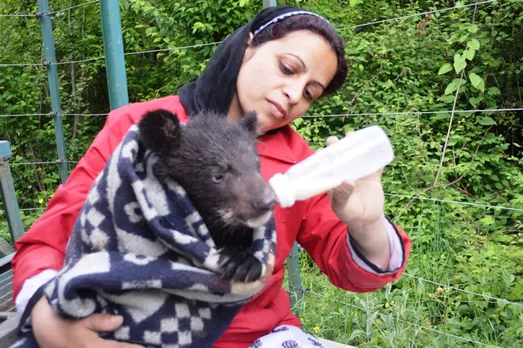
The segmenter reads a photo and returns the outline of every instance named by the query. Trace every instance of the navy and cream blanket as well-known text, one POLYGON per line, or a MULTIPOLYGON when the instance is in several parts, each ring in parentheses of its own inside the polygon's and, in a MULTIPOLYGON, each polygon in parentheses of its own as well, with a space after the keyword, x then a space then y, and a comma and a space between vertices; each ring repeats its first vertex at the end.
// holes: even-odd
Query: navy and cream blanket
MULTIPOLYGON (((220 336, 243 305, 264 287, 272 272, 274 263, 276 236, 273 218, 264 226, 254 230, 253 255, 260 260, 263 266, 261 279, 251 282, 234 282, 220 277, 218 252, 206 226, 182 187, 174 182, 160 181, 155 171, 156 155, 145 149, 140 141, 137 126, 133 126, 115 151, 91 188, 68 245, 65 265, 55 278, 44 286, 43 292, 54 309, 66 317, 81 318, 97 313, 118 314, 124 316, 124 323, 117 331, 105 334, 105 338, 137 343, 149 347, 209 347, 220 336)), ((28 336, 17 343, 16 347, 36 347, 29 320, 22 324, 21 331, 28 336)))

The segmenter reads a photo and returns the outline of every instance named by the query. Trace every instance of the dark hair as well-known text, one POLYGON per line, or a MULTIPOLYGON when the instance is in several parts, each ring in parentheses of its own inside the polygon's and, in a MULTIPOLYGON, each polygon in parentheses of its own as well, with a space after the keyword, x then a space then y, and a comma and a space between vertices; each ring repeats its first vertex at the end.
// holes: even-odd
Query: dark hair
POLYGON ((264 29, 254 37, 252 42, 253 48, 269 41, 280 39, 292 32, 300 30, 308 30, 321 36, 327 40, 337 56, 337 70, 333 78, 324 91, 323 95, 328 95, 333 93, 344 83, 347 76, 347 63, 345 57, 344 46, 340 37, 334 28, 328 22, 321 18, 311 15, 295 15, 271 25, 264 29))

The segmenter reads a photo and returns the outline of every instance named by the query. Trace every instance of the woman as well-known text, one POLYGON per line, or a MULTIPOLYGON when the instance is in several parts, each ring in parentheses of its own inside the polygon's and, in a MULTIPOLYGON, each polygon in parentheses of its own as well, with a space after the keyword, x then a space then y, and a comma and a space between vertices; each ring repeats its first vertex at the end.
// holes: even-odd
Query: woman
MULTIPOLYGON (((262 174, 267 179, 309 156, 313 153, 306 143, 288 124, 302 116, 316 99, 333 92, 345 82, 347 67, 341 40, 329 22, 318 15, 289 6, 265 9, 250 22, 226 38, 211 59, 205 71, 197 80, 182 87, 178 95, 125 106, 111 112, 105 125, 65 184, 60 186, 50 202, 47 210, 16 245, 18 251, 13 261, 15 297, 18 311, 30 313, 36 337, 42 347, 88 346, 105 347, 130 347, 134 345, 101 340, 96 332, 116 330, 121 324, 121 318, 98 314, 79 321, 67 321, 57 317, 37 290, 61 268, 68 239, 75 219, 95 178, 130 126, 138 121, 145 111, 161 107, 176 113, 183 120, 204 109, 212 109, 227 114, 230 119, 237 120, 248 110, 256 110, 264 133, 260 137, 259 150, 262 174)), ((289 298, 282 286, 284 275, 284 262, 296 240, 300 243, 335 286, 351 291, 362 292, 374 291, 399 278, 405 267, 410 248, 410 241, 403 231, 393 225, 384 215, 384 197, 379 172, 353 183, 347 181, 327 194, 317 196, 286 209, 276 208, 274 212, 278 236, 276 265, 268 285, 242 309, 214 347, 237 347, 258 346, 265 341, 293 339, 307 341, 307 336, 297 328, 301 324, 290 310, 289 298)), ((328 145, 338 140, 331 136, 328 145)))

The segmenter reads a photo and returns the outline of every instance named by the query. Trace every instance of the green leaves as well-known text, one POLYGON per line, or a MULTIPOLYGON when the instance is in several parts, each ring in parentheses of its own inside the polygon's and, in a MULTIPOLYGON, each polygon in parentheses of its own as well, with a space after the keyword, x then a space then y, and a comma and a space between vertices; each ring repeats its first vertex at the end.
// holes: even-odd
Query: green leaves
MULTIPOLYGON (((385 171, 382 182, 385 192, 412 197, 422 192, 424 197, 522 208, 523 201, 521 120, 513 113, 456 112, 439 183, 455 183, 425 192, 433 183, 439 165, 454 99, 456 110, 509 107, 520 105, 523 41, 521 26, 522 1, 508 0, 501 6, 482 5, 477 8, 475 22, 471 23, 473 8, 448 11, 431 18, 413 18, 364 27, 356 33, 351 29, 338 31, 345 41, 349 70, 347 81, 336 95, 319 100, 307 111, 307 115, 357 113, 399 112, 399 115, 299 118, 292 124, 313 147, 324 147, 327 134, 343 136, 347 130, 354 130, 370 124, 379 124, 389 133, 397 158, 385 171), (415 111, 430 111, 438 114, 416 114, 415 111)), ((371 327, 367 328, 368 311, 348 311, 347 307, 332 308, 339 293, 320 273, 307 268, 303 279, 328 298, 308 302, 315 307, 306 311, 304 325, 310 329, 319 325, 324 333, 356 346, 436 346, 440 343, 455 347, 463 342, 426 331, 420 336, 417 326, 399 326, 388 315, 494 346, 514 346, 523 339, 520 307, 490 302, 487 309, 482 297, 470 299, 459 292, 408 277, 401 278, 392 289, 369 294, 365 298, 343 295, 349 303, 380 313, 371 327), (396 305, 384 308, 393 299, 396 305)), ((386 208, 416 239, 416 248, 412 248, 411 274, 513 301, 523 300, 523 281, 516 276, 523 273, 522 237, 505 231, 520 230, 521 213, 387 196, 386 208), (499 272, 506 265, 516 280, 499 272), (514 248, 502 248, 500 243, 515 243, 514 248)), ((135 52, 221 41, 235 29, 249 21, 261 7, 262 1, 242 0, 204 0, 182 1, 122 0, 122 26, 126 52, 135 52)), ((137 101, 175 94, 180 86, 198 76, 217 45, 125 56, 130 100, 137 101)), ((62 62, 104 56, 99 6, 91 5, 73 9, 53 18, 57 55, 62 62)), ((104 60, 58 67, 62 105, 66 113, 102 113, 108 110, 104 60)), ((403 1, 399 2, 350 0, 314 1, 299 0, 292 2, 326 16, 339 28, 426 11, 427 2, 403 1)), ((48 113, 47 77, 42 67, 12 68, 0 67, 0 114, 48 113)), ((56 160, 52 122, 49 117, 6 118, 0 118, 0 134, 15 143, 13 163, 56 160)), ((40 62, 41 58, 41 35, 38 21, 2 18, 0 22, 0 42, 3 49, 2 63, 40 62)), ((56 165, 21 166, 12 166, 22 208, 42 207, 38 199, 45 193, 52 194, 58 180, 56 165)), ((64 117, 68 160, 78 160, 102 126, 105 118, 80 117, 76 125, 73 117, 64 117)), ((0 13, 37 13, 36 1, 0 0, 0 13)), ((53 9, 68 8, 72 1, 54 0, 53 9)), ((439 8, 446 6, 441 2, 433 2, 439 8)))
POLYGON ((468 49, 466 49, 463 53, 463 57, 464 57, 470 61, 472 61, 474 58, 477 50, 479 49, 480 45, 479 41, 475 39, 473 39, 467 42, 467 44, 468 49))
POLYGON ((445 90, 444 94, 447 95, 448 95, 456 91, 457 90, 459 85, 464 83, 464 80, 462 79, 454 79, 447 87, 445 90))
POLYGON ((481 90, 483 93, 485 90, 485 83, 483 79, 479 76, 473 72, 469 74, 469 78, 471 82, 472 86, 473 86, 477 89, 481 90))
POLYGON ((467 44, 467 46, 474 50, 479 50, 480 46, 480 44, 478 40, 476 39, 471 39, 467 44))
MULTIPOLYGON (((462 72, 467 66, 467 60, 471 61, 475 58, 476 52, 480 46, 479 40, 473 39, 467 42, 467 49, 462 52, 462 54, 456 53, 453 58, 453 66, 456 73, 462 72)), ((440 68, 437 75, 442 75, 447 73, 447 72, 451 71, 452 67, 449 63, 444 63, 440 68)), ((482 85, 480 81, 476 77, 475 73, 471 80, 473 86, 484 91, 484 81, 482 85)), ((471 32, 477 32, 477 25, 473 25, 467 29, 471 32)), ((447 89, 450 87, 448 85, 447 89)), ((451 89, 455 87, 451 87, 451 89)))
POLYGON ((468 49, 463 52, 463 57, 464 57, 470 61, 472 61, 474 59, 475 55, 475 50, 471 49, 468 49))
POLYGON ((472 24, 466 29, 471 33, 476 33, 478 30, 479 29, 477 24, 472 24))
POLYGON ((479 124, 482 125, 487 126, 494 125, 498 124, 490 117, 483 117, 479 119, 479 124))
POLYGON ((469 102, 475 109, 482 100, 483 102, 484 97, 483 96, 479 96, 477 97, 473 97, 469 98, 469 102))
MULTIPOLYGON (((467 42, 467 47, 461 54, 459 53, 454 54, 453 59, 453 66, 456 74, 461 74, 468 65, 467 61, 472 62, 476 56, 476 52, 480 47, 480 42, 476 39, 472 39, 467 42)), ((457 90, 460 83, 460 79, 455 79, 450 83, 448 84, 444 92, 444 97, 440 97, 439 100, 450 102, 451 100, 451 94, 457 90)), ((477 74, 474 72, 469 73, 469 79, 473 87, 481 92, 485 92, 485 81, 477 74)), ((471 96, 467 99, 472 106, 477 107, 485 98, 481 96, 471 96)), ((443 75, 451 71, 452 67, 449 63, 445 63, 440 68, 437 75, 443 75)), ((477 24, 472 24, 466 27, 467 32, 474 34, 477 33, 479 28, 477 24)), ((467 34, 456 41, 461 42, 469 35, 467 34)), ((458 33, 454 33, 454 38, 458 33)))
POLYGON ((490 87, 489 89, 488 87, 487 94, 494 96, 496 96, 501 95, 500 90, 496 87, 490 87))
POLYGON ((452 70, 452 65, 448 63, 444 63, 440 68, 438 72, 438 75, 442 75, 447 73, 448 72, 452 70))
POLYGON ((454 68, 456 72, 456 73, 460 73, 467 65, 465 57, 459 54, 455 54, 454 57, 454 68))

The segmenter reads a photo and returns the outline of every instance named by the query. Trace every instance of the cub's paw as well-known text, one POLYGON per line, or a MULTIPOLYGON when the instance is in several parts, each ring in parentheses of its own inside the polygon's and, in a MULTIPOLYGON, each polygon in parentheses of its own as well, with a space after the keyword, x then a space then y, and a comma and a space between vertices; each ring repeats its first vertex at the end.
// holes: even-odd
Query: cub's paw
POLYGON ((219 263, 222 269, 222 278, 237 281, 249 282, 261 278, 262 266, 260 261, 243 249, 226 247, 220 251, 220 256, 219 263))

